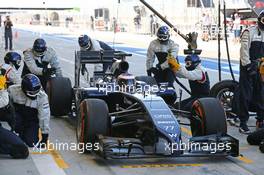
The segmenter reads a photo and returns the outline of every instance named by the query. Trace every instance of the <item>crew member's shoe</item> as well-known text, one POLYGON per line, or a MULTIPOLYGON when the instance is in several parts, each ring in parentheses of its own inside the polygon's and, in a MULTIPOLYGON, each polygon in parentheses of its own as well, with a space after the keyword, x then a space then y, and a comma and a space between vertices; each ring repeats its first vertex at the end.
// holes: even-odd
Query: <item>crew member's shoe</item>
POLYGON ((257 121, 256 124, 256 130, 263 129, 264 127, 264 122, 262 121, 257 121))
POLYGON ((251 132, 247 125, 247 123, 243 122, 240 123, 239 132, 243 134, 248 134, 246 135, 251 134, 251 132))

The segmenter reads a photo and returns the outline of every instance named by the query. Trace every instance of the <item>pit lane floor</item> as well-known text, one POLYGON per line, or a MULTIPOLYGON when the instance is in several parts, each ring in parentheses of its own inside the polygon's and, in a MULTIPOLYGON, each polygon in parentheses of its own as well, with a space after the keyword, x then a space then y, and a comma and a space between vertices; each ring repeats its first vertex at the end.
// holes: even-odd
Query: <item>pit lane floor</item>
MULTIPOLYGON (((68 174, 66 175, 109 174, 122 174, 126 175, 135 174, 150 174, 154 175, 163 174, 183 174, 198 175, 202 174, 219 175, 227 175, 231 174, 248 175, 254 174, 259 175, 263 174, 264 169, 263 164, 264 155, 259 152, 258 147, 250 146, 246 143, 246 137, 238 132, 238 128, 229 125, 228 130, 229 134, 240 140, 240 151, 243 156, 236 158, 229 157, 225 158, 176 158, 172 159, 168 158, 164 159, 114 160, 105 160, 93 155, 79 154, 78 151, 65 151, 53 150, 40 154, 32 150, 30 156, 27 160, 12 160, 5 156, 0 156, 0 175, 14 175, 18 174, 23 175, 61 175, 68 174)), ((49 46, 53 47, 56 51, 60 60, 64 75, 73 80, 74 60, 74 50, 79 48, 77 43, 59 38, 50 36, 43 36, 46 40, 49 46)), ((51 126, 50 141, 54 143, 76 143, 75 132, 75 128, 71 121, 66 116, 64 117, 51 119, 51 126)), ((20 32, 19 40, 14 40, 16 51, 21 52, 27 48, 31 47, 34 40, 38 36, 29 32, 20 32)), ((127 60, 131 63, 130 72, 136 75, 145 74, 145 57, 137 54, 127 60)), ((215 70, 208 69, 211 82, 211 87, 217 80, 217 74, 215 70)), ((188 137, 190 133, 189 128, 184 126, 183 133, 183 137, 188 137)), ((255 119, 250 119, 250 125, 254 125, 255 119)), ((1 49, 1 58, 6 53, 1 49)), ((229 78, 229 75, 225 74, 223 78, 229 78)), ((188 81, 183 81, 185 85, 188 81)))

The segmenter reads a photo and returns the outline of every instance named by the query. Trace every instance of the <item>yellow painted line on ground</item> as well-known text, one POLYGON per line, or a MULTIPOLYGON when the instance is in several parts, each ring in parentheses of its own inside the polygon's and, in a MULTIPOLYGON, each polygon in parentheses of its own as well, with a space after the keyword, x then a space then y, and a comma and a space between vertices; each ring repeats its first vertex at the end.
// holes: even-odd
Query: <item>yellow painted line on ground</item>
MULTIPOLYGON (((64 160, 58 151, 54 150, 55 149, 50 149, 50 145, 49 147, 49 151, 39 152, 32 152, 30 153, 35 155, 40 154, 51 154, 51 155, 58 166, 60 168, 65 169, 69 168, 69 166, 64 160)), ((41 130, 39 128, 39 133, 38 135, 40 141, 42 138, 41 130)))
POLYGON ((191 130, 187 128, 183 127, 181 127, 181 131, 185 133, 190 136, 192 136, 191 130))
MULTIPOLYGON (((238 158, 239 160, 247 164, 252 164, 254 161, 244 156, 240 155, 238 158)), ((181 127, 181 131, 185 133, 190 136, 192 136, 191 130, 187 128, 183 127, 181 127)), ((241 147, 238 149, 242 150, 246 150, 249 148, 247 147, 241 147)))
POLYGON ((163 168, 178 167, 196 167, 204 165, 202 164, 144 164, 140 165, 122 165, 121 168, 163 168))
POLYGON ((58 166, 59 167, 63 169, 65 169, 69 168, 69 165, 67 164, 59 153, 58 151, 54 150, 50 150, 50 152, 54 160, 58 166))
POLYGON ((254 161, 244 156, 240 155, 238 158, 239 160, 247 164, 252 164, 253 162, 254 161))
POLYGON ((69 166, 64 160, 58 151, 54 150, 55 149, 51 149, 48 151, 31 151, 30 154, 35 155, 45 155, 50 154, 56 163, 59 168, 65 169, 69 168, 69 166))

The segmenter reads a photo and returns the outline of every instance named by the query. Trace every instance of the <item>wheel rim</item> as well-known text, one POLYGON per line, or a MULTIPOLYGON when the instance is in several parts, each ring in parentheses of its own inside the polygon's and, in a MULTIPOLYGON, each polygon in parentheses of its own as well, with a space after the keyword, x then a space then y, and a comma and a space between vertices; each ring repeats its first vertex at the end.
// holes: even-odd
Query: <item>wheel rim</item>
POLYGON ((234 92, 228 88, 224 88, 226 89, 223 89, 220 91, 219 92, 217 95, 217 99, 219 99, 225 110, 226 111, 231 111, 232 109, 232 103, 234 95, 234 92))

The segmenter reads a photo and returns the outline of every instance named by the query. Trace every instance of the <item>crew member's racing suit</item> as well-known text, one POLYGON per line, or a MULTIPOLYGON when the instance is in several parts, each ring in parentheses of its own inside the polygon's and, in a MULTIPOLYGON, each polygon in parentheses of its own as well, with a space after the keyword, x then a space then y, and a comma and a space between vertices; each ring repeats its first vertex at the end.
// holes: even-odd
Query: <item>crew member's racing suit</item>
POLYGON ((4 63, 5 64, 0 65, 0 70, 1 68, 3 72, 5 77, 6 77, 8 87, 10 85, 16 84, 20 84, 21 83, 21 79, 19 73, 16 68, 8 64, 4 63))
MULTIPOLYGON (((103 42, 98 40, 92 39, 90 37, 91 47, 87 48, 84 48, 80 47, 80 50, 83 51, 90 50, 88 51, 92 51, 109 50, 114 50, 114 49, 110 47, 110 46, 103 42)), ((113 63, 104 63, 103 65, 99 64, 96 64, 94 67, 94 72, 106 72, 107 69, 111 69, 110 68, 112 64, 113 63)), ((81 72, 83 76, 86 70, 87 73, 87 70, 84 64, 83 64, 81 68, 81 72)))
POLYGON ((40 90, 37 96, 34 100, 27 97, 22 90, 20 85, 14 85, 8 88, 9 92, 9 93, 12 100, 13 101, 16 113, 16 126, 15 130, 19 135, 20 138, 30 147, 37 145, 38 141, 39 141, 38 136, 39 127, 41 129, 42 137, 42 141, 46 143, 50 129, 49 127, 50 115, 50 109, 48 101, 48 97, 44 91, 40 90))
POLYGON ((148 48, 147 55, 146 65, 148 76, 150 76, 152 72, 153 74, 154 72, 154 76, 158 84, 164 82, 168 82, 168 86, 171 87, 173 87, 174 80, 174 76, 172 71, 169 68, 167 64, 163 64, 166 60, 161 57, 165 57, 166 59, 166 56, 162 56, 162 54, 171 52, 172 56, 173 55, 176 59, 178 55, 179 45, 174 42, 174 41, 170 39, 165 43, 161 43, 158 39, 154 39, 150 44, 148 48), (153 65, 157 56, 158 58, 158 63, 154 69, 153 65))
POLYGON ((48 78, 50 78, 50 77, 52 73, 49 72, 50 68, 51 68, 56 71, 54 71, 54 72, 57 77, 61 77, 62 76, 62 72, 56 53, 52 48, 48 47, 47 46, 47 50, 45 51, 43 56, 39 57, 35 56, 33 52, 33 49, 27 49, 27 50, 23 52, 24 56, 24 65, 22 73, 22 77, 27 74, 30 73, 37 75, 41 82, 43 88, 45 89, 48 78))
POLYGON ((11 130, 14 130, 15 126, 15 114, 13 106, 10 100, 9 99, 9 95, 7 89, 6 90, 7 86, 6 76, 4 72, 6 71, 2 69, 0 69, 0 121, 4 121, 8 123, 11 128, 11 130))
POLYGON ((17 135, 10 131, 2 127, 0 122, 0 154, 7 154, 14 158, 21 158, 23 159, 28 157, 29 153, 27 146, 24 143, 17 135))
POLYGON ((185 62, 193 59, 191 58, 193 57, 197 58, 197 61, 193 61, 193 62, 192 64, 191 62, 189 67, 187 67, 187 63, 185 67, 180 65, 176 60, 175 58, 168 58, 168 63, 172 70, 176 75, 176 76, 180 78, 184 78, 189 80, 189 84, 191 91, 191 97, 188 98, 180 102, 182 103, 177 103, 175 104, 175 108, 180 108, 186 111, 191 111, 192 105, 194 101, 200 98, 207 97, 209 96, 210 90, 210 84, 209 77, 206 71, 202 66, 200 62, 200 58, 197 56, 188 56, 185 58, 185 62))
MULTIPOLYGON (((12 132, 2 127, 1 122, 0 125, 0 154, 8 154, 12 156, 14 158, 27 158, 29 154, 27 147, 19 137, 18 137, 12 132)), ((11 127, 11 129, 15 129, 14 128, 15 121, 13 120, 15 116, 14 114, 14 110, 11 110, 11 106, 9 105, 9 101, 10 102, 8 93, 6 89, 6 79, 4 75, 0 75, 0 121, 6 121, 8 118, 8 122, 11 127)))
POLYGON ((261 60, 264 56, 264 31, 260 30, 258 26, 254 26, 247 29, 242 33, 241 39, 240 62, 240 70, 239 87, 235 94, 233 111, 239 116, 240 122, 240 132, 248 132, 249 130, 247 126, 247 122, 249 118, 249 114, 248 112, 251 105, 254 109, 253 110, 257 112, 257 127, 263 127, 264 111, 264 88, 263 81, 260 74, 259 67, 261 60))

